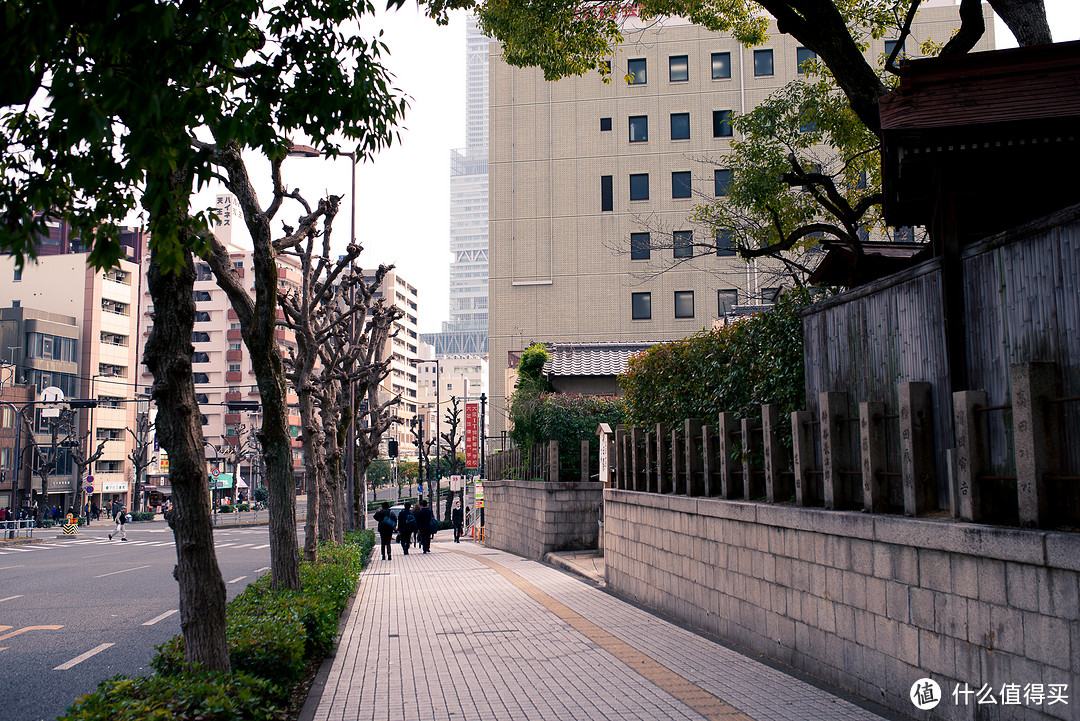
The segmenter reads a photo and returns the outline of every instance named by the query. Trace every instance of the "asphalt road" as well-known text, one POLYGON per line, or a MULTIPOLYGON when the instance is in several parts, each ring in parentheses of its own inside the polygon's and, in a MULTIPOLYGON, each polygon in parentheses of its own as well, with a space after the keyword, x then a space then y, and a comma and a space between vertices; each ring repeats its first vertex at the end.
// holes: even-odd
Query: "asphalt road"
MULTIPOLYGON (((9 721, 53 720, 79 696, 96 689, 99 681, 120 674, 131 676, 149 673, 155 646, 180 633, 177 585, 171 574, 176 560, 172 532, 163 521, 127 524, 129 542, 107 540, 112 527, 102 522, 83 530, 74 540, 57 540, 52 529, 40 532, 47 542, 30 546, 0 547, 0 718, 9 721)), ((270 568, 267 526, 214 530, 217 556, 230 599, 270 568)))

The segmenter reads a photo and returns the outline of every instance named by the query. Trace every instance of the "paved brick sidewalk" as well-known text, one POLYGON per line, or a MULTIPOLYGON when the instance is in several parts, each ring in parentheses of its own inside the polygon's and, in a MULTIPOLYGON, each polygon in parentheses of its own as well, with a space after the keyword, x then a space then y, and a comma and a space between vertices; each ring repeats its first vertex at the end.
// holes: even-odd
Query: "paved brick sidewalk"
POLYGON ((881 717, 652 615, 555 568, 469 542, 458 543, 434 542, 431 554, 395 555, 391 562, 376 559, 361 578, 360 589, 317 705, 308 700, 314 721, 567 721, 631 721, 721 719, 726 721, 877 720, 881 717))

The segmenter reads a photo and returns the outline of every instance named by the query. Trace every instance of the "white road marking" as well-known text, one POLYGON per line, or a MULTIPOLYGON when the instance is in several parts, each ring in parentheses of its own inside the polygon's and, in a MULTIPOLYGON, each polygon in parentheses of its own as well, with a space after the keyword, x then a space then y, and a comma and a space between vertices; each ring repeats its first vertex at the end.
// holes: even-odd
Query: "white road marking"
POLYGON ((253 550, 259 550, 267 548, 269 548, 269 544, 264 544, 266 545, 262 545, 254 547, 253 550))
POLYGON ((6 566, 0 567, 0 570, 14 569, 17 568, 22 568, 26 566, 21 565, 16 565, 6 566))
POLYGON ((247 543, 249 544, 242 544, 235 546, 236 549, 249 547, 253 545, 254 544, 247 543))
POLYGON ((178 609, 174 609, 161 614, 158 616, 142 624, 144 626, 149 626, 153 625, 166 618, 174 614, 178 613, 178 609))
POLYGON ((16 596, 11 596, 4 598, 0 598, 0 602, 3 602, 17 599, 23 597, 23 595, 14 595, 16 596))
POLYGON ((113 643, 104 643, 72 659, 67 662, 56 667, 52 670, 67 670, 114 645, 113 643))
POLYGON ((95 576, 95 578, 100 578, 118 574, 132 571, 137 570, 145 569, 150 567, 148 564, 143 566, 135 567, 134 568, 124 569, 95 576))
POLYGON ((270 567, 264 567, 260 568, 255 571, 256 573, 260 573, 265 571, 270 570, 270 567))
POLYGON ((242 576, 235 579, 229 581, 226 583, 231 584, 236 583, 246 578, 246 576, 242 576))

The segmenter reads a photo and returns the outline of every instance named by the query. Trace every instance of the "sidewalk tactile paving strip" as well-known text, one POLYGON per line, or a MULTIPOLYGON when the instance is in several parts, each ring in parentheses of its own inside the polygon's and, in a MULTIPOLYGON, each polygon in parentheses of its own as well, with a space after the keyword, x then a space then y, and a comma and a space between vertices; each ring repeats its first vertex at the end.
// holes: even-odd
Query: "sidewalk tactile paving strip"
POLYGON ((315 721, 521 721, 634 721, 715 719, 724 721, 871 720, 881 717, 670 623, 549 566, 472 544, 434 543, 431 554, 395 555, 389 563, 374 557, 372 569, 361 576, 360 588, 314 716, 315 721))

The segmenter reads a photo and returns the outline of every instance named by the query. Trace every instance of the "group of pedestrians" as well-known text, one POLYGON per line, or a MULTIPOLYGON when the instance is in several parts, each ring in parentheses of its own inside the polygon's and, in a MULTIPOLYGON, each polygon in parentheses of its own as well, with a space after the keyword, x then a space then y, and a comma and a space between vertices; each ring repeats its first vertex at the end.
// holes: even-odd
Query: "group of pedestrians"
MULTIPOLYGON (((381 542, 381 554, 383 560, 392 560, 392 542, 396 530, 403 555, 408 555, 414 539, 424 554, 430 553, 431 538, 438 529, 438 525, 425 499, 420 499, 414 511, 411 502, 405 502, 400 513, 395 516, 388 502, 383 502, 380 508, 374 515, 381 542)), ((463 532, 464 517, 460 504, 455 502, 451 515, 455 542, 459 542, 463 532)))

